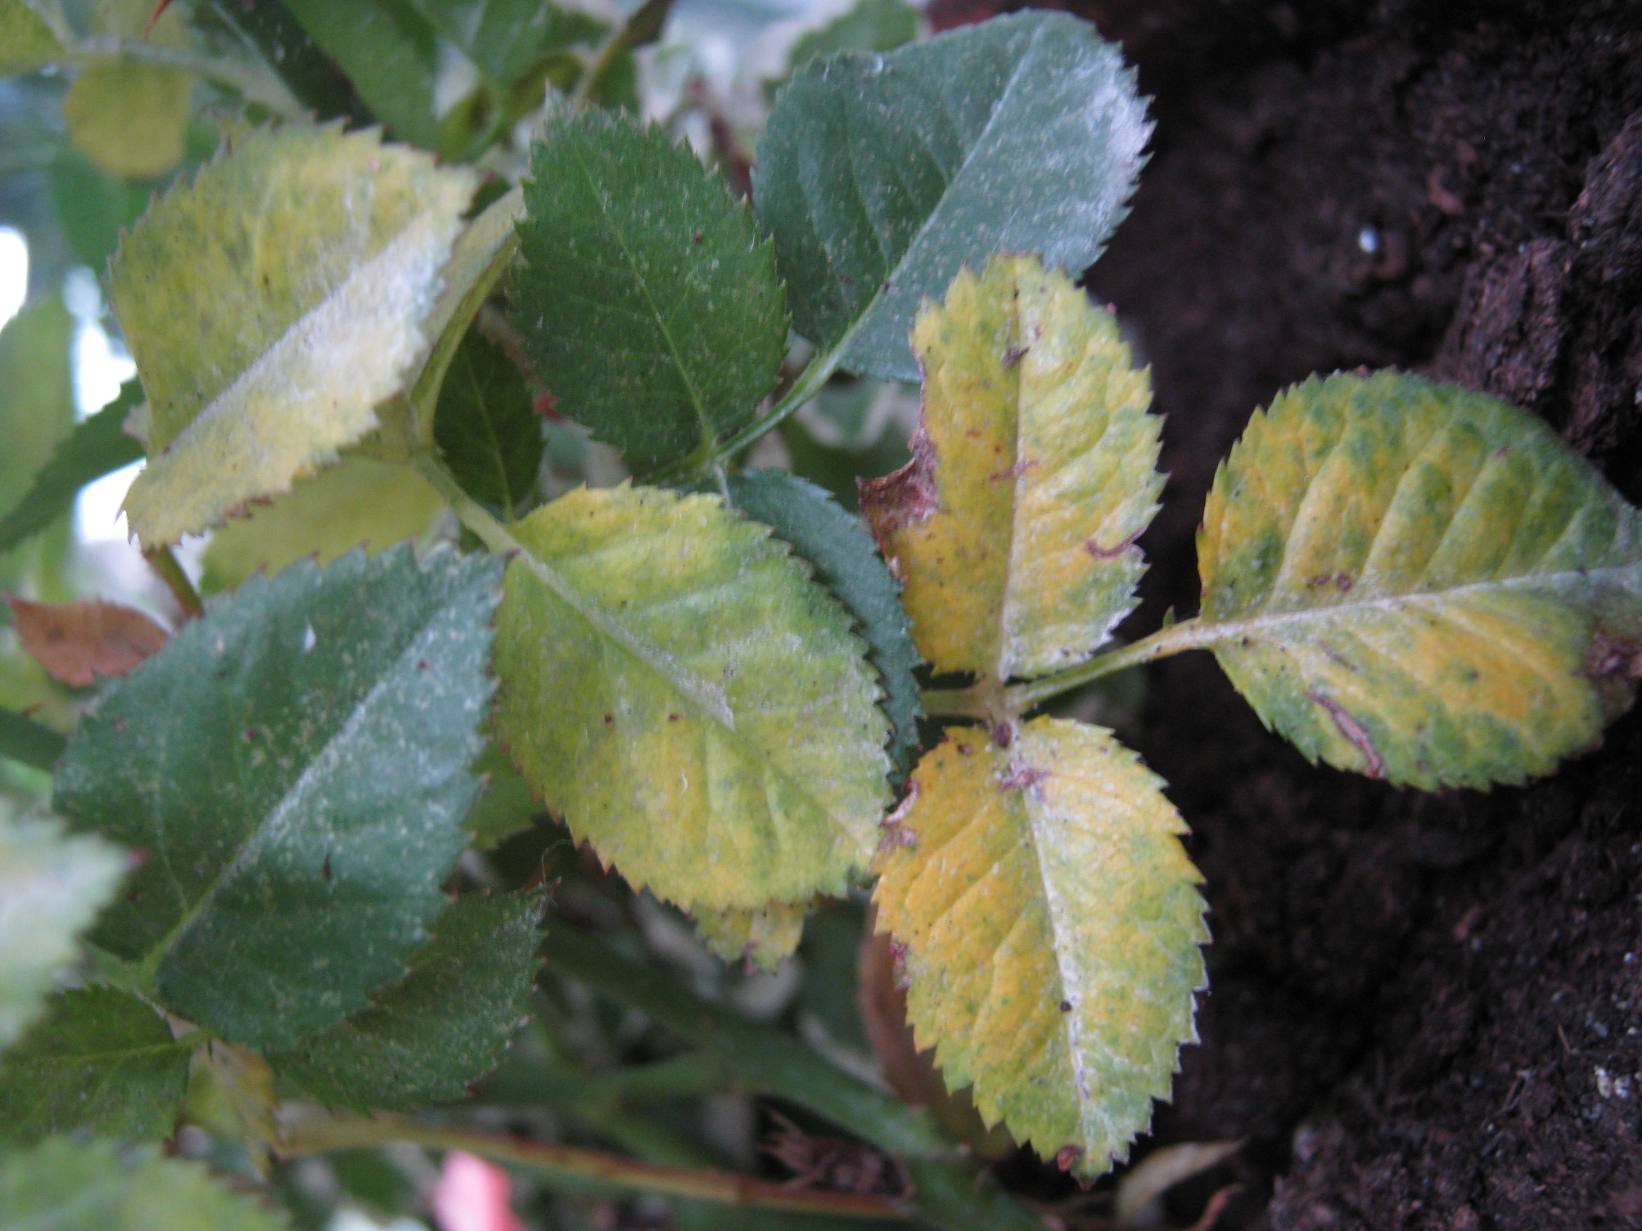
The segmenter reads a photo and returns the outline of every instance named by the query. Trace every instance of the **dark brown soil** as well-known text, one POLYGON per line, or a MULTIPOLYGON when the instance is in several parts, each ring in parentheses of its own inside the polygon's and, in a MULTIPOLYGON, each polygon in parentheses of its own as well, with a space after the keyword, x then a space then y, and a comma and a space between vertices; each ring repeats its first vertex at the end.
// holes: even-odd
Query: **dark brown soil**
MULTIPOLYGON (((1213 470, 1256 406, 1307 373, 1366 365, 1414 369, 1497 394, 1543 415, 1637 499, 1642 486, 1642 7, 1636 0, 1339 3, 1335 0, 1095 0, 1077 7, 1125 45, 1155 103, 1154 153, 1131 217, 1088 281, 1136 327, 1165 414, 1169 505, 1145 543, 1156 564, 1139 626, 1150 627, 1166 605, 1196 608, 1192 535, 1213 470)), ((1193 826, 1215 934, 1200 1032, 1157 1127, 1160 1140, 1247 1138, 1221 1228, 1551 1231, 1642 1226, 1642 717, 1612 727, 1605 747, 1533 789, 1418 796, 1309 766, 1261 726, 1205 657, 1172 660, 1154 673, 1139 744, 1193 826)), ((1186 1222, 1225 1173, 1180 1196, 1186 1222)), ((937 5, 937 21, 948 23, 998 6, 937 5)))

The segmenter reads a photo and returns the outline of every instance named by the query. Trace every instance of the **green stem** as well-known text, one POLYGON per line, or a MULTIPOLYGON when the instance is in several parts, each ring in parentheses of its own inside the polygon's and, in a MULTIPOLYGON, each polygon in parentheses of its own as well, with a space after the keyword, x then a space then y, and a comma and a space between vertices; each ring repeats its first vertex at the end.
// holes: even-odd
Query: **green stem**
POLYGON ((647 483, 668 484, 696 479, 729 462, 739 453, 776 427, 819 393, 840 365, 847 337, 829 351, 815 356, 769 412, 734 433, 711 450, 698 450, 689 457, 646 478, 647 483))
POLYGON ((196 589, 169 546, 162 546, 144 553, 144 559, 165 584, 178 603, 187 619, 196 618, 203 614, 203 603, 196 589))
POLYGON ((905 1216, 898 1204, 883 1196, 801 1189, 726 1172, 647 1163, 594 1150, 447 1125, 425 1123, 387 1114, 361 1119, 321 1118, 293 1125, 286 1133, 280 1152, 287 1157, 406 1142, 442 1150, 460 1150, 521 1167, 593 1190, 651 1192, 747 1207, 864 1218, 905 1216))
POLYGON ((840 1070, 785 1033, 743 1018, 729 1008, 697 997, 651 966, 628 957, 600 940, 564 926, 553 927, 543 948, 550 968, 642 1013, 718 1058, 741 1084, 803 1107, 902 1159, 915 1185, 913 1198, 924 1221, 945 1231, 1041 1231, 1041 1222, 1001 1191, 984 1184, 926 1112, 918 1110, 840 1070))
POLYGON ((1100 654, 1082 664, 1049 677, 1009 687, 999 694, 980 685, 962 689, 933 689, 922 692, 923 709, 932 717, 989 717, 999 708, 1011 714, 1022 714, 1051 699, 1109 675, 1193 649, 1207 648, 1237 635, 1234 625, 1205 623, 1199 617, 1175 623, 1129 645, 1100 654))
POLYGON ((62 58, 62 63, 83 66, 112 56, 189 72, 230 89, 247 100, 261 105, 283 118, 294 119, 304 118, 308 112, 285 85, 275 75, 255 72, 239 64, 196 52, 190 49, 173 47, 142 39, 96 37, 78 41, 62 58))
POLYGON ((573 109, 579 112, 587 105, 623 53, 651 42, 660 36, 673 0, 647 0, 609 38, 575 86, 570 99, 573 109))
POLYGON ((67 741, 62 735, 14 710, 0 707, 0 755, 32 767, 49 772, 62 753, 67 741))

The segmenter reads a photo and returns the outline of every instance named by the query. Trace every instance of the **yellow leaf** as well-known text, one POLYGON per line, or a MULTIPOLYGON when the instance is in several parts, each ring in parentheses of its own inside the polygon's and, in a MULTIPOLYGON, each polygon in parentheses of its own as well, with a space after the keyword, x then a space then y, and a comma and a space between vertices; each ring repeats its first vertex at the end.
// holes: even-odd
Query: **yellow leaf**
POLYGON ((1156 472, 1159 420, 1145 412, 1151 395, 1147 373, 1133 367, 1112 315, 1094 308, 1071 280, 1028 257, 997 257, 979 277, 960 271, 943 305, 927 307, 918 319, 912 340, 925 372, 923 423, 912 441, 914 460, 896 474, 863 486, 862 504, 887 558, 900 577, 918 648, 938 671, 970 671, 997 679, 1041 675, 1089 657, 1128 611, 1145 561, 1135 542, 1156 511, 1163 478, 1156 472))
POLYGON ((403 389, 429 348, 421 323, 437 301, 441 272, 474 184, 470 171, 437 168, 430 155, 381 143, 377 133, 295 125, 254 133, 202 170, 196 180, 157 201, 125 241, 111 268, 111 296, 149 401, 148 461, 125 503, 134 532, 150 547, 217 524, 252 500, 280 494, 379 426, 376 407, 403 389))
POLYGON ((697 934, 714 954, 728 962, 744 962, 765 972, 773 972, 782 960, 795 953, 802 938, 803 924, 812 903, 807 901, 799 903, 772 902, 756 909, 715 910, 703 908, 695 912, 697 934))
POLYGON ((1199 946, 1208 939, 1196 872, 1178 841, 1185 827, 1154 776, 1104 729, 1041 717, 1019 727, 957 728, 918 765, 909 802, 891 819, 875 895, 880 926, 903 947, 910 1018, 919 1046, 932 1047, 950 1088, 972 1084, 975 1106, 990 1125, 1001 1120, 1015 1137, 1085 1179, 1126 1158, 1129 1143, 1150 1121, 1152 1100, 1167 1095, 1179 1045, 1194 1040, 1194 993, 1206 984, 1199 946))

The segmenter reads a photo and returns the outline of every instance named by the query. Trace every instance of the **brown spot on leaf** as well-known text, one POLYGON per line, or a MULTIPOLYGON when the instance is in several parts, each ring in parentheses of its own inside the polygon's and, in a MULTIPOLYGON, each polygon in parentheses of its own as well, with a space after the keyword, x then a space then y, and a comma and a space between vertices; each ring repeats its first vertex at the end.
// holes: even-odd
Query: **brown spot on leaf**
POLYGON ((1014 731, 1012 724, 1006 720, 994 725, 991 731, 991 738, 994 745, 1001 749, 1008 749, 1012 743, 1014 731))
POLYGON ((139 611, 111 603, 90 601, 60 604, 43 604, 5 595, 22 647, 53 678, 72 687, 91 687, 98 679, 125 675, 167 643, 167 630, 139 611))
POLYGON ((1121 556, 1136 544, 1141 535, 1142 531, 1136 531, 1112 547, 1103 547, 1092 538, 1085 540, 1083 545, 1086 552, 1096 559, 1112 559, 1121 556))
POLYGON ((921 424, 909 442, 913 458, 900 469, 878 479, 857 481, 860 506, 886 558, 892 555, 888 540, 900 529, 926 521, 937 511, 939 504, 936 476, 938 461, 933 443, 921 424))
POLYGON ((1006 349, 1002 357, 1002 365, 1005 370, 1011 370, 1015 368, 1030 348, 1025 346, 1012 346, 1006 349))
POLYGON ((1000 786, 1006 790, 1030 790, 1049 777, 1049 771, 1020 762, 1011 761, 1005 773, 999 780, 1000 786))
POLYGON ((1059 1011, 1062 1013, 1067 1013, 1071 1012, 1073 1006, 1069 1000, 1063 1000, 1059 1004, 1059 1011))
POLYGON ((1586 674, 1593 679, 1627 678, 1633 680, 1642 679, 1642 646, 1632 642, 1598 633, 1593 639, 1586 655, 1586 674))
POLYGON ((327 851, 323 859, 321 869, 321 878, 323 882, 329 883, 332 877, 332 859, 331 852, 327 851))
POLYGON ((1363 772, 1370 778, 1379 779, 1384 778, 1384 763, 1369 733, 1357 718, 1336 701, 1322 693, 1313 690, 1306 693, 1307 697, 1327 712, 1342 735, 1363 755, 1366 764, 1363 772))
POLYGON ((1083 1147, 1073 1144, 1069 1144, 1060 1148, 1055 1155, 1055 1164, 1060 1170, 1069 1172, 1085 1152, 1083 1147))
POLYGON ((959 755, 967 757, 973 754, 973 746, 964 742, 958 742, 955 746, 959 755))

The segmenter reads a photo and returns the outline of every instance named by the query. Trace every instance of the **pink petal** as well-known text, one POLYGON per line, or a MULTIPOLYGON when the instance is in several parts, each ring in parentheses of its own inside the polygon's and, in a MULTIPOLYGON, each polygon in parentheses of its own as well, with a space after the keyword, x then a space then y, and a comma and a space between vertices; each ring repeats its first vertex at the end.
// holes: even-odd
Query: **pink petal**
POLYGON ((440 1231, 524 1231, 523 1225, 512 1212, 509 1203, 510 1182, 505 1171, 471 1154, 457 1151, 446 1155, 439 1180, 430 1198, 430 1204, 440 1231))

